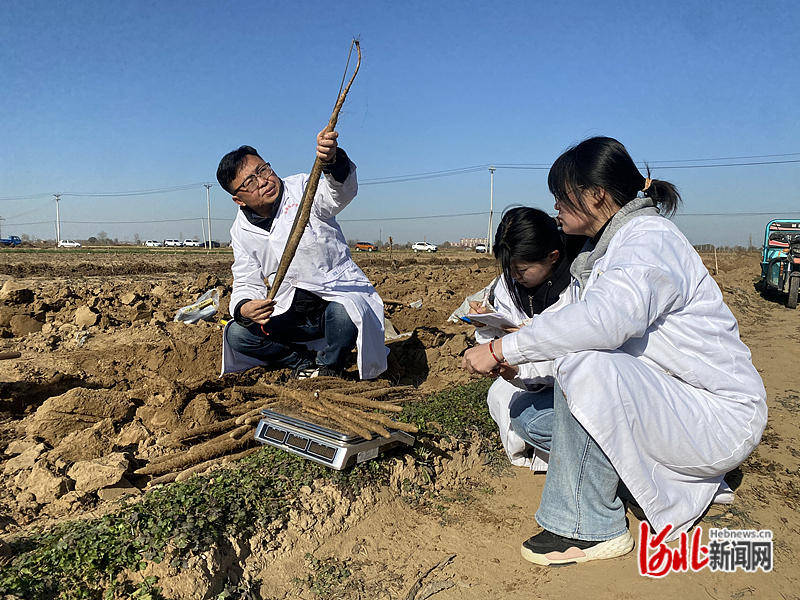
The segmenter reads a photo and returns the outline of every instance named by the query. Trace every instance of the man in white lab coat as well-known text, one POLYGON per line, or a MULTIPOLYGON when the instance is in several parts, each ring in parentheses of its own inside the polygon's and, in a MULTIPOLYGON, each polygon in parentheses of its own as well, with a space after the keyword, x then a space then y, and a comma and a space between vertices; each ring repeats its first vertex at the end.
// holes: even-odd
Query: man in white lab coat
POLYGON ((273 301, 266 300, 268 289, 266 282, 273 280, 308 180, 308 174, 298 174, 281 179, 253 147, 243 146, 223 156, 217 172, 218 181, 240 208, 230 232, 234 252, 233 281, 230 310, 234 318, 224 330, 222 373, 242 370, 258 365, 274 368, 290 368, 298 378, 341 374, 347 366, 352 349, 358 348, 357 364, 361 378, 370 379, 385 371, 387 351, 384 342, 383 302, 365 275, 352 259, 342 231, 335 217, 355 196, 357 191, 356 167, 337 143, 338 133, 324 130, 317 136, 317 155, 323 163, 323 173, 312 207, 311 215, 291 265, 273 301))

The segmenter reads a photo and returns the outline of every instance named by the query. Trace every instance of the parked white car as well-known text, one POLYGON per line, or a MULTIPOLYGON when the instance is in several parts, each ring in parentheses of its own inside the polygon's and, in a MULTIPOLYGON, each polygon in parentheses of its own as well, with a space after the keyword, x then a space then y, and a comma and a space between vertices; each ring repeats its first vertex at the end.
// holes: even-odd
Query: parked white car
POLYGON ((475 247, 475 252, 478 253, 486 253, 487 251, 487 246, 484 244, 477 244, 475 247))
POLYGON ((58 243, 58 247, 61 248, 80 248, 81 244, 75 241, 71 240, 60 240, 58 243))
POLYGON ((203 243, 195 239, 185 239, 183 242, 183 246, 186 247, 202 247, 203 243))
POLYGON ((146 247, 161 247, 163 246, 162 242, 155 240, 148 240, 144 243, 146 247))
POLYGON ((412 249, 416 252, 435 252, 439 249, 436 245, 426 242, 418 242, 412 245, 412 249))
POLYGON ((183 245, 181 241, 176 239, 165 239, 163 245, 166 247, 180 247, 183 245))

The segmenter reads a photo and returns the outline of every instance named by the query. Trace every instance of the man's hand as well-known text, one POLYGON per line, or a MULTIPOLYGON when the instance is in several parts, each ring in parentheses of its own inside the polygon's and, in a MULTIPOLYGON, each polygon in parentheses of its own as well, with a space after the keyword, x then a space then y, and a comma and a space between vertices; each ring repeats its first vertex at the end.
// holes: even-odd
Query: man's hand
POLYGON ((324 163, 330 163, 334 162, 336 155, 338 132, 334 131, 329 131, 328 128, 324 128, 317 136, 317 157, 324 163))
POLYGON ((274 310, 275 304, 275 300, 251 300, 242 305, 240 309, 240 315, 260 325, 266 324, 269 320, 274 310))

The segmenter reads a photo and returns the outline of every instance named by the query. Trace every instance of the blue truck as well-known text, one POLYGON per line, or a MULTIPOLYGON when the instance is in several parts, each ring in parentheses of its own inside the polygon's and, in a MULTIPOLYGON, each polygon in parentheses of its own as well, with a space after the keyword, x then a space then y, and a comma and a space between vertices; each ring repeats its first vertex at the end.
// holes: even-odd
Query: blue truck
POLYGON ((7 246, 14 247, 19 246, 22 242, 19 236, 9 236, 4 238, 0 238, 0 246, 7 246))

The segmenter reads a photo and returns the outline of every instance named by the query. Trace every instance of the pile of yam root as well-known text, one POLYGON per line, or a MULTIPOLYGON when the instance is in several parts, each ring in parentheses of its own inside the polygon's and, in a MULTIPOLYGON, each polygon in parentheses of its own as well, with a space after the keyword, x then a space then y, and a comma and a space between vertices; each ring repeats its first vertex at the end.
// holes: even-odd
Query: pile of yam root
POLYGON ((134 473, 140 476, 151 476, 148 486, 184 480, 207 470, 223 461, 239 460, 262 447, 253 438, 255 426, 261 418, 261 412, 264 408, 287 413, 335 430, 369 439, 375 434, 386 438, 390 437, 389 428, 417 434, 418 428, 412 424, 396 421, 384 413, 398 413, 403 410, 399 403, 407 400, 415 394, 411 386, 390 387, 384 382, 367 381, 348 383, 336 378, 319 378, 302 382, 294 388, 270 384, 259 384, 238 389, 238 398, 244 393, 259 398, 235 404, 227 409, 229 419, 172 433, 161 439, 161 444, 173 451, 153 459, 134 473))

